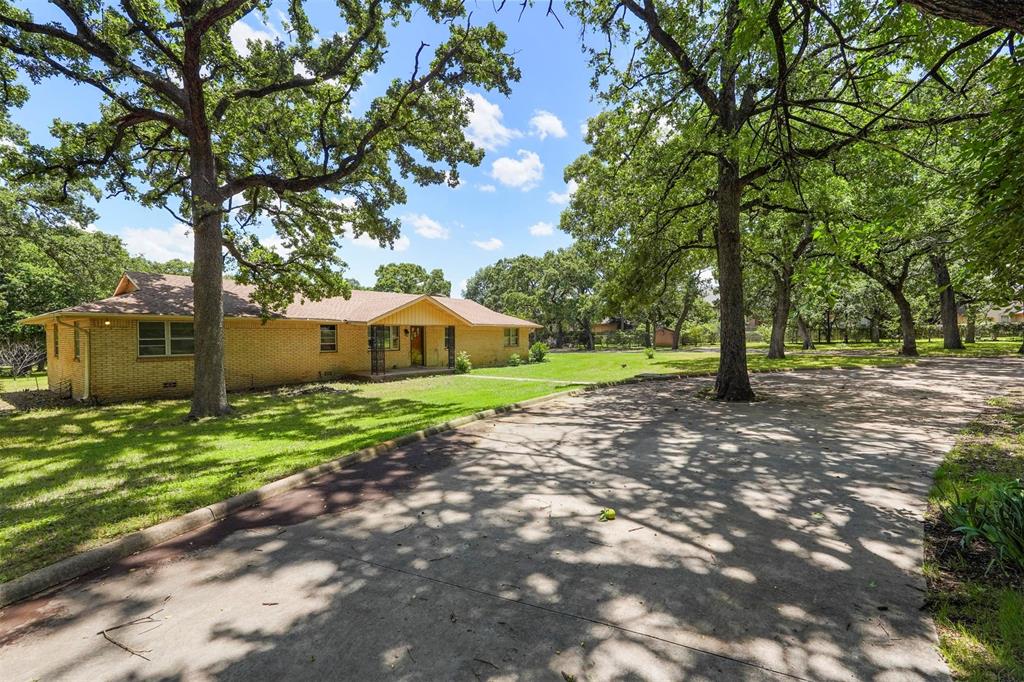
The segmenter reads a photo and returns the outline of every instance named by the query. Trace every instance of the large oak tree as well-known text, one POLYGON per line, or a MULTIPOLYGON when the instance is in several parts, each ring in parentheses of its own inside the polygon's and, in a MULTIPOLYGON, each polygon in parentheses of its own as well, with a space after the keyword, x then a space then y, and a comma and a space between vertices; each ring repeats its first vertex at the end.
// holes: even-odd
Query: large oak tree
MULTIPOLYGON (((979 31, 951 23, 926 25, 917 13, 876 1, 741 0, 666 2, 655 0, 576 1, 568 6, 596 36, 591 53, 600 96, 639 140, 651 137, 654 128, 686 142, 665 175, 704 197, 692 206, 696 211, 712 205, 720 301, 721 356, 715 391, 720 400, 747 400, 753 396, 747 371, 743 303, 742 215, 750 208, 764 209, 763 187, 769 181, 799 184, 798 170, 808 162, 827 160, 848 146, 871 140, 876 135, 939 125, 982 115, 968 109, 962 92, 953 87, 941 98, 952 72, 971 71, 998 50, 995 28, 979 31), (939 108, 927 110, 911 106, 918 90, 935 90, 939 108)), ((634 173, 628 148, 620 159, 604 159, 634 173)), ((603 144, 601 127, 591 126, 590 139, 597 147, 603 144)))
POLYGON ((367 234, 387 245, 398 235, 399 224, 384 213, 406 198, 401 182, 458 183, 458 163, 480 163, 482 152, 463 137, 470 103, 463 88, 472 85, 508 92, 508 81, 519 78, 501 32, 492 24, 475 26, 463 3, 443 0, 337 0, 339 32, 322 36, 306 14, 302 0, 288 2, 283 38, 250 42, 237 50, 229 35, 236 22, 268 17, 269 0, 52 0, 52 8, 0 0, 0 47, 33 82, 59 77, 100 91, 103 100, 95 123, 56 121, 51 130, 59 142, 53 149, 37 149, 41 171, 71 179, 104 178, 109 192, 173 212, 192 227, 194 242, 195 387, 190 416, 215 416, 229 411, 224 382, 222 281, 226 251, 237 267, 239 279, 256 285, 255 299, 268 308, 285 305, 297 293, 310 299, 347 292, 336 250, 341 233, 367 234), (409 21, 414 13, 424 14, 444 30, 446 37, 431 46, 424 42, 406 51, 389 44, 389 28, 409 21), (270 250, 255 234, 269 222, 284 249, 270 250), (370 77, 383 71, 405 74, 380 85, 370 77))

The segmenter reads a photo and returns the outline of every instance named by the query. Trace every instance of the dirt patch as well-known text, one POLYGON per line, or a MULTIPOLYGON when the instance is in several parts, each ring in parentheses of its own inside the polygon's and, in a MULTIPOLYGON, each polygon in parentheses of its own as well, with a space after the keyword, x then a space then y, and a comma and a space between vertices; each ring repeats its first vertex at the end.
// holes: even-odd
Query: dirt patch
POLYGON ((64 408, 76 405, 71 399, 49 390, 24 390, 0 393, 0 414, 50 408, 64 408))

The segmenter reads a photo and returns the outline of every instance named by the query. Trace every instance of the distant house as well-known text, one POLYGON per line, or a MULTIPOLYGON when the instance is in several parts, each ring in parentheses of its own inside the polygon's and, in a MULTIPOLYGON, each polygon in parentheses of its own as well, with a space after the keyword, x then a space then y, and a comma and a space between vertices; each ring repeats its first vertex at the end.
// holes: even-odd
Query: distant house
MULTIPOLYGON (((468 300, 434 296, 356 290, 349 299, 338 297, 315 301, 296 300, 283 311, 262 320, 260 307, 249 299, 253 289, 225 278, 223 292, 226 383, 229 390, 297 383, 336 377, 451 369, 457 352, 467 351, 476 366, 505 364, 511 354, 527 357, 529 332, 539 326, 533 322, 505 315, 468 300)), ((49 387, 66 389, 74 398, 90 397, 105 401, 190 394, 193 384, 193 287, 190 277, 129 272, 122 276, 112 297, 32 317, 21 322, 46 328, 49 387)))
MULTIPOLYGON (((993 324, 1020 324, 1024 323, 1024 305, 1018 303, 1007 307, 1001 308, 990 307, 984 311, 984 318, 989 322, 993 324)), ((958 322, 961 324, 967 323, 966 306, 960 306, 958 310, 958 322)))
MULTIPOLYGON (((610 335, 620 331, 630 331, 638 328, 632 322, 619 318, 605 318, 600 322, 591 325, 591 331, 594 336, 610 335)), ((673 330, 663 326, 658 326, 655 333, 654 343, 656 347, 672 347, 675 335, 673 330)))

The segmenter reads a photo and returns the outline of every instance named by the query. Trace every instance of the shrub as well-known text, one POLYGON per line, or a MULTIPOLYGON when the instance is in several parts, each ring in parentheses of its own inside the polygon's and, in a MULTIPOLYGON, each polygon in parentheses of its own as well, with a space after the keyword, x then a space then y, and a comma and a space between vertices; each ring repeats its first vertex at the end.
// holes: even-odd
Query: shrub
POLYGON ((518 353, 512 353, 509 357, 507 361, 507 365, 513 367, 518 366, 522 363, 522 359, 518 353))
POLYGON ((653 359, 655 354, 655 350, 651 347, 647 347, 644 351, 645 355, 648 359, 653 359))
POLYGON ((1019 479, 1011 482, 993 483, 986 489, 963 500, 956 489, 945 512, 947 520, 962 537, 963 545, 978 539, 986 540, 997 552, 995 561, 1024 570, 1024 486, 1019 479))
POLYGON ((530 346, 529 357, 530 362, 543 362, 549 350, 548 344, 539 341, 530 346))
POLYGON ((455 361, 455 372, 459 374, 471 372, 472 366, 470 355, 466 351, 462 351, 457 354, 455 361))

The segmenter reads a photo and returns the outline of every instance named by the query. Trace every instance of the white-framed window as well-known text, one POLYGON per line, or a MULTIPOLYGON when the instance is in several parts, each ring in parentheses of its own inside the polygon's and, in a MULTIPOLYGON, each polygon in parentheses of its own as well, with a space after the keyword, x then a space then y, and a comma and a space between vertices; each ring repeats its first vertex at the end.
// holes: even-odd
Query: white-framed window
POLYGON ((176 322, 138 321, 138 353, 139 357, 180 356, 194 354, 194 328, 192 322, 176 322))
POLYGON ((320 325, 320 352, 337 352, 337 325, 320 325))
POLYGON ((73 331, 73 357, 76 361, 80 359, 80 353, 81 349, 80 340, 80 326, 79 322, 74 322, 73 331))
POLYGON ((504 343, 505 347, 519 347, 519 329, 514 327, 513 328, 504 328, 504 343))
MULTIPOLYGON (((400 326, 385 326, 382 328, 383 346, 383 350, 400 350, 400 326)), ((368 327, 368 347, 372 348, 374 330, 374 326, 368 327)))

